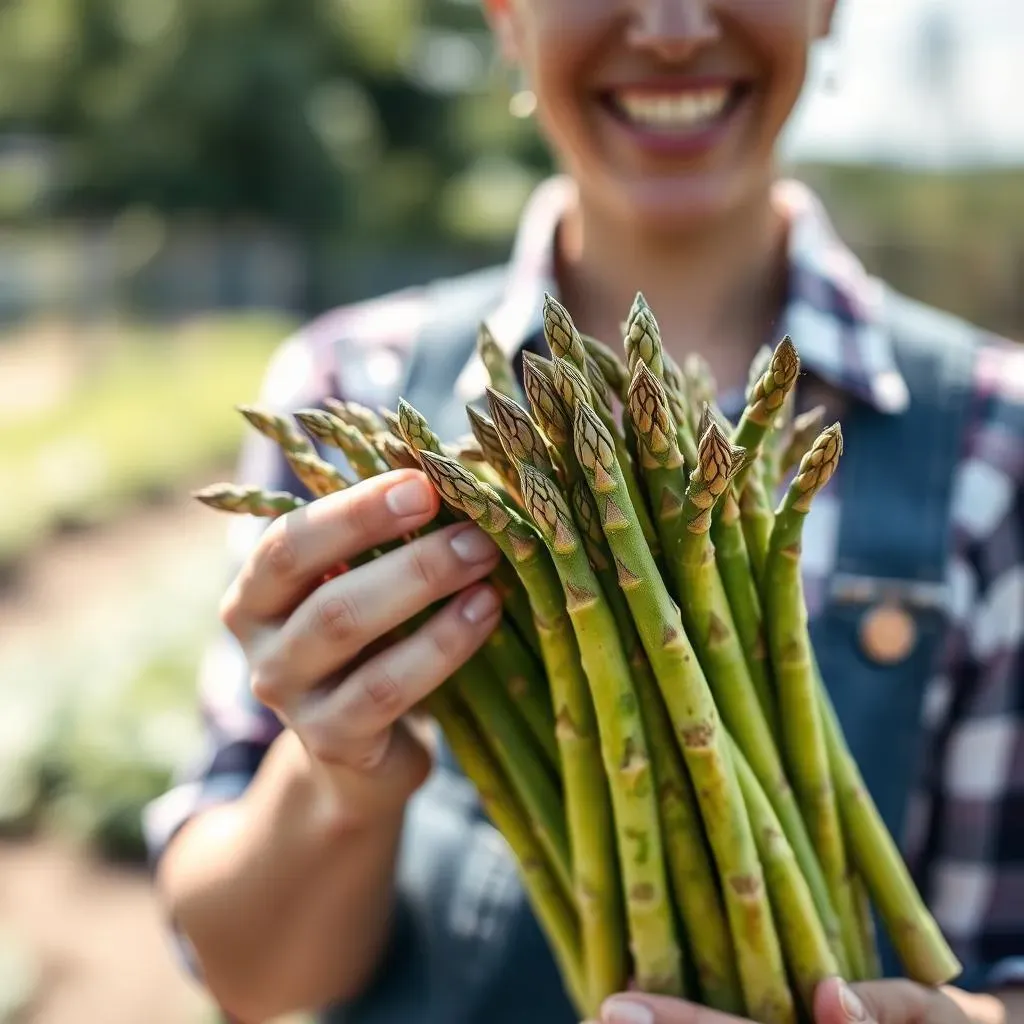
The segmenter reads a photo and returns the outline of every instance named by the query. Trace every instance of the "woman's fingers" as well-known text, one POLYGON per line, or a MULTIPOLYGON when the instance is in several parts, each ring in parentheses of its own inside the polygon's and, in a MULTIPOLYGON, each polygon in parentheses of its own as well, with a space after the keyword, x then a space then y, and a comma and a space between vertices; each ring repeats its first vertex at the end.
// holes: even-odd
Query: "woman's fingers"
POLYGON ((299 732, 313 756, 327 763, 340 763, 365 772, 374 769, 387 751, 390 726, 451 676, 479 649, 500 621, 501 600, 493 588, 484 584, 471 587, 459 595, 413 634, 386 649, 353 671, 341 685, 326 695, 311 696, 289 710, 290 724, 299 732))
POLYGON ((345 491, 321 499, 279 518, 269 525, 222 602, 221 617, 230 630, 243 642, 260 624, 287 616, 322 577, 341 563, 425 525, 436 515, 440 501, 425 475, 415 470, 399 470, 365 481, 345 491))
POLYGON ((477 526, 466 523, 445 528, 410 542, 364 566, 334 578, 311 594, 268 642, 256 645, 258 649, 250 661, 253 689, 258 699, 272 707, 284 708, 326 677, 335 673, 371 643, 435 603, 481 579, 493 570, 501 554, 496 546, 477 526))
POLYGON ((815 1024, 919 1024, 922 1020, 932 1024, 964 1024, 968 1019, 962 1009, 947 995, 936 989, 926 987, 904 979, 889 979, 848 985, 836 978, 829 978, 820 984, 815 993, 814 1010, 815 1024))

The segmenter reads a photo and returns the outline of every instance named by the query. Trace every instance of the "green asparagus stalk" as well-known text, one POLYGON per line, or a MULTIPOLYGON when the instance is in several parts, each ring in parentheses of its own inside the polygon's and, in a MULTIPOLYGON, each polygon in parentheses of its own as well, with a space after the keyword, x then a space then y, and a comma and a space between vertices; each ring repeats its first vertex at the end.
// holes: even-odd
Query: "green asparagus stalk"
POLYGON ((837 715, 815 665, 815 671, 829 761, 853 866, 865 883, 908 977, 924 985, 937 986, 948 982, 960 974, 962 967, 921 898, 896 844, 884 823, 865 785, 859 769, 847 746, 837 715))
POLYGON ((795 1021, 794 1003, 788 985, 751 826, 736 782, 717 709, 708 684, 682 624, 678 608, 668 592, 643 537, 607 432, 596 413, 580 402, 575 409, 574 434, 576 454, 601 513, 602 528, 614 556, 619 579, 672 721, 699 801, 705 827, 721 879, 748 1014, 764 1024, 795 1021))
POLYGON ((297 477, 310 491, 315 497, 322 497, 345 489, 350 486, 349 482, 336 467, 317 455, 298 452, 292 452, 286 456, 297 477))
POLYGON ((396 411, 381 407, 378 411, 385 424, 385 428, 395 437, 404 441, 404 435, 402 429, 400 419, 396 411))
POLYGON ((623 935, 621 891, 608 784, 603 767, 595 713, 573 626, 568 616, 561 582, 533 527, 493 501, 480 484, 449 459, 431 453, 422 455, 424 468, 446 502, 467 512, 495 539, 522 579, 536 621, 554 709, 577 900, 581 921, 587 990, 599 1004, 601 998, 622 988, 626 978, 626 946, 623 935))
POLYGON ((859 933, 850 884, 845 847, 830 767, 809 634, 799 562, 802 527, 813 498, 830 480, 842 451, 842 434, 838 423, 824 430, 802 462, 798 473, 778 509, 772 534, 765 580, 765 613, 781 723, 781 739, 788 771, 821 864, 839 921, 847 963, 854 976, 863 976, 867 967, 861 962, 859 933))
MULTIPOLYGON (((536 655, 542 656, 540 640, 527 596, 518 585, 514 574, 510 577, 500 564, 494 575, 506 612, 512 620, 524 641, 536 655)), ((405 441, 417 456, 423 469, 423 457, 425 453, 445 455, 441 441, 418 410, 405 400, 400 398, 398 404, 399 425, 405 441)))
POLYGON ((690 353, 683 362, 683 372, 691 419, 691 426, 694 433, 698 433, 705 404, 717 414, 717 385, 710 367, 705 358, 697 353, 690 353))
POLYGON ((295 412, 295 418, 310 435, 325 444, 342 451, 354 471, 361 480, 369 479, 387 470, 387 465, 362 432, 332 413, 314 409, 304 409, 295 412))
POLYGON ((367 436, 371 436, 387 428, 383 418, 372 410, 356 402, 350 401, 343 401, 332 397, 328 397, 323 400, 323 404, 326 410, 367 436))
POLYGON ((767 367, 758 379, 752 384, 745 409, 732 439, 735 444, 746 449, 752 454, 758 451, 766 433, 772 425, 783 403, 795 384, 800 370, 799 356, 791 339, 786 335, 778 345, 772 354, 767 367))
POLYGON ((734 447, 708 414, 696 464, 682 499, 678 494, 681 461, 672 434, 665 431, 669 421, 665 395, 660 384, 642 363, 638 363, 630 392, 629 406, 651 468, 648 477, 651 490, 661 489, 659 526, 680 599, 684 626, 691 637, 723 721, 749 761, 774 810, 813 893, 818 913, 838 951, 842 951, 838 925, 823 874, 785 773, 774 738, 778 729, 775 703, 766 679, 759 689, 747 669, 708 532, 715 502, 722 496, 745 453, 734 447))
POLYGON ((812 446, 823 426, 826 413, 826 406, 821 405, 794 417, 785 448, 780 459, 780 476, 797 467, 812 446))
POLYGON ((329 465, 320 459, 313 444, 299 430, 290 418, 252 406, 243 405, 236 407, 253 428, 278 445, 298 480, 317 498, 340 489, 343 482, 336 470, 332 473, 325 469, 329 465))
POLYGON ((493 390, 488 390, 487 398, 497 437, 501 448, 514 467, 520 464, 530 465, 546 475, 554 477, 555 471, 547 445, 528 413, 515 401, 493 390))
MULTIPOLYGON (((859 926, 859 934, 861 954, 861 962, 865 969, 864 977, 856 980, 874 980, 883 977, 883 967, 881 962, 874 919, 868 889, 861 874, 854 873, 851 877, 855 910, 859 926)), ((840 806, 840 813, 842 818, 842 806, 840 806)), ((848 851, 851 844, 847 841, 848 851)))
MULTIPOLYGON (((490 751, 484 736, 447 685, 432 694, 428 707, 441 729, 455 758, 478 792, 482 808, 508 844, 515 858, 527 897, 547 937, 560 970, 580 1014, 593 1014, 597 1008, 589 997, 581 950, 580 923, 576 910, 564 895, 537 839, 529 816, 516 798, 497 760, 490 751)), ((457 690, 470 670, 459 669, 453 680, 457 690)))
POLYGON ((482 322, 479 327, 477 342, 478 353, 487 371, 492 389, 521 404, 525 399, 510 361, 486 324, 482 322))
POLYGON ((593 361, 603 377, 608 389, 624 402, 629 382, 629 375, 628 368, 614 351, 608 346, 596 339, 581 333, 581 338, 588 355, 593 361))
POLYGON ((744 1007, 743 995, 736 969, 734 949, 712 859, 708 849, 696 797, 674 735, 673 728, 616 573, 614 562, 601 527, 599 510, 586 483, 581 479, 573 487, 571 495, 574 519, 579 526, 584 546, 610 607, 630 668, 649 745, 671 888, 682 919, 704 1004, 724 1012, 742 1015, 744 1007))
MULTIPOLYGON (((638 480, 633 470, 631 457, 627 453, 624 440, 609 424, 608 419, 597 410, 612 440, 616 456, 623 473, 628 493, 638 518, 644 537, 656 557, 660 550, 659 537, 646 506, 646 502, 638 480)), ((554 362, 554 383, 568 415, 579 402, 594 408, 593 394, 584 378, 567 361, 556 358, 554 362)))
POLYGON ((663 842, 653 784, 649 748, 632 679, 609 607, 604 599, 569 510, 555 484, 530 466, 521 466, 522 491, 528 509, 549 548, 564 590, 595 707, 605 771, 610 786, 636 979, 643 992, 677 995, 683 992, 682 964, 666 878, 663 842))
POLYGON ((627 325, 625 344, 631 375, 635 375, 637 364, 643 363, 654 378, 664 385, 676 434, 676 442, 687 466, 694 465, 697 457, 696 440, 684 390, 667 384, 667 376, 676 376, 679 371, 664 351, 659 327, 653 313, 646 304, 642 294, 638 293, 633 312, 627 325))
POLYGON ((550 444, 558 451, 563 450, 570 440, 571 424, 554 383, 554 367, 552 361, 529 353, 524 353, 524 384, 531 409, 536 420, 550 444))
POLYGON ((377 442, 378 452, 391 470, 406 469, 419 469, 420 465, 412 448, 404 441, 390 433, 382 433, 377 436, 377 442))
POLYGON ((467 405, 466 411, 473 433, 480 447, 484 460, 496 472, 502 483, 518 501, 518 475, 513 462, 505 451, 493 420, 467 405))
MULTIPOLYGON (((506 507, 495 492, 450 458, 425 451, 420 453, 423 470, 448 507, 472 520, 493 538, 526 587, 525 591, 532 616, 540 621, 550 612, 556 579, 542 557, 543 550, 537 536, 514 511, 506 507)), ((526 663, 519 659, 521 667, 511 676, 515 699, 538 744, 548 753, 553 764, 559 763, 555 742, 555 724, 550 695, 535 674, 536 668, 529 669, 526 663)))
MULTIPOLYGON (((529 815, 535 832, 566 898, 572 900, 574 890, 568 833, 559 789, 543 758, 536 756, 536 737, 528 730, 511 697, 502 687, 497 686, 489 673, 479 672, 471 674, 459 688, 459 694, 475 717, 485 726, 491 746, 522 805, 529 815)), ((550 736, 554 737, 554 725, 552 720, 550 736)))
POLYGON ((818 917, 816 904, 803 873, 772 806, 750 764, 736 744, 730 746, 740 787, 752 825, 787 966, 799 992, 803 1008, 809 1018, 813 1018, 814 993, 819 983, 826 978, 840 973, 840 968, 825 930, 818 917))
POLYGON ((255 486, 239 486, 228 483, 217 483, 193 492, 192 497, 211 508, 232 513, 245 514, 265 518, 277 518, 305 505, 305 501, 301 498, 284 491, 268 491, 255 486))
POLYGON ((545 338, 554 357, 568 361, 579 373, 585 373, 586 367, 587 351, 583 341, 568 312, 560 303, 549 294, 545 294, 543 309, 543 326, 545 338))

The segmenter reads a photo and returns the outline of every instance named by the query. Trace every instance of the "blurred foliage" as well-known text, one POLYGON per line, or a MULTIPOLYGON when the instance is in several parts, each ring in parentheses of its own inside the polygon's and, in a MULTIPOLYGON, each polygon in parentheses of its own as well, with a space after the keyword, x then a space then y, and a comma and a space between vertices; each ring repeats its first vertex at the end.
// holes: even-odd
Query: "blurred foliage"
POLYGON ((527 169, 545 162, 531 130, 504 115, 507 96, 493 74, 492 44, 475 0, 113 0, 9 0, 0 7, 0 136, 42 139, 42 155, 54 173, 31 175, 33 149, 21 147, 0 175, 0 205, 21 203, 24 214, 96 214, 138 204, 171 213, 201 209, 219 216, 268 218, 314 236, 328 229, 393 240, 458 232, 508 232, 509 190, 518 195, 533 181, 527 169), (495 218, 465 219, 458 196, 465 191, 479 205, 480 181, 497 182, 495 218))
POLYGON ((214 627, 216 603, 224 586, 224 563, 203 549, 175 551, 170 565, 151 556, 122 569, 113 596, 106 595, 50 628, 52 641, 40 657, 40 635, 0 653, 0 675, 9 687, 0 726, 0 829, 12 835, 45 829, 88 844, 108 858, 141 862, 145 855, 141 830, 141 812, 146 803, 165 791, 174 773, 198 754, 201 740, 195 694, 195 673, 200 651, 214 627))
POLYGON ((7 503, 0 514, 0 564, 14 560, 58 526, 89 525, 125 511, 132 501, 171 493, 209 467, 234 458, 245 424, 232 408, 233 403, 254 399, 271 351, 290 329, 281 317, 208 318, 174 330, 151 328, 118 328, 105 335, 102 351, 87 353, 88 369, 72 375, 68 391, 39 409, 15 416, 0 416, 0 492, 19 494, 18 501, 7 503))

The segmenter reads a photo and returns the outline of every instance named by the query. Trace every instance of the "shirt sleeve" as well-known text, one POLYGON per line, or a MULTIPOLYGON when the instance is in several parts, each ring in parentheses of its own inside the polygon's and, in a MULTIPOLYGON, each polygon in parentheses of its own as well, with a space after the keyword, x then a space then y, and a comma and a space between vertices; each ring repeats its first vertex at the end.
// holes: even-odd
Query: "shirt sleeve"
POLYGON ((1017 359, 1002 377, 1002 396, 985 395, 986 414, 968 438, 968 451, 958 475, 953 519, 960 550, 953 563, 954 625, 949 641, 954 649, 949 676, 934 694, 930 714, 940 721, 941 751, 931 785, 933 805, 927 892, 932 910, 966 969, 956 984, 966 988, 992 990, 1012 984, 1024 984, 1024 589, 1024 491, 1020 464, 1024 450, 1024 400, 1005 398, 1008 388, 1024 391, 1023 363, 1017 359))

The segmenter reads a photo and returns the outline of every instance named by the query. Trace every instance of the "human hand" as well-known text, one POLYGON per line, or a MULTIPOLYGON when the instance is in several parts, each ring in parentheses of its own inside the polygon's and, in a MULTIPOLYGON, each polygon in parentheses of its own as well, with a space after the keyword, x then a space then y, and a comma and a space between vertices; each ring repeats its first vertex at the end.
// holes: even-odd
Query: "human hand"
MULTIPOLYGON (((835 977, 822 982, 815 993, 814 1024, 1006 1024, 1003 1003, 991 996, 973 995, 951 987, 932 989, 904 980, 885 980, 847 985, 835 977)), ((602 1007, 600 1024, 751 1024, 742 1019, 682 1000, 631 993, 610 998, 602 1007)))
POLYGON ((221 602, 221 619, 240 643, 249 664, 253 694, 297 734, 331 795, 343 795, 347 815, 398 809, 428 775, 431 759, 426 739, 404 716, 463 664, 484 642, 500 620, 501 603, 493 588, 482 582, 501 557, 495 544, 473 524, 450 526, 416 539, 366 564, 326 579, 338 565, 424 526, 438 513, 439 499, 423 473, 399 469, 313 502, 271 523, 221 602), (383 646, 380 639, 434 603, 458 595, 410 636, 383 646))

